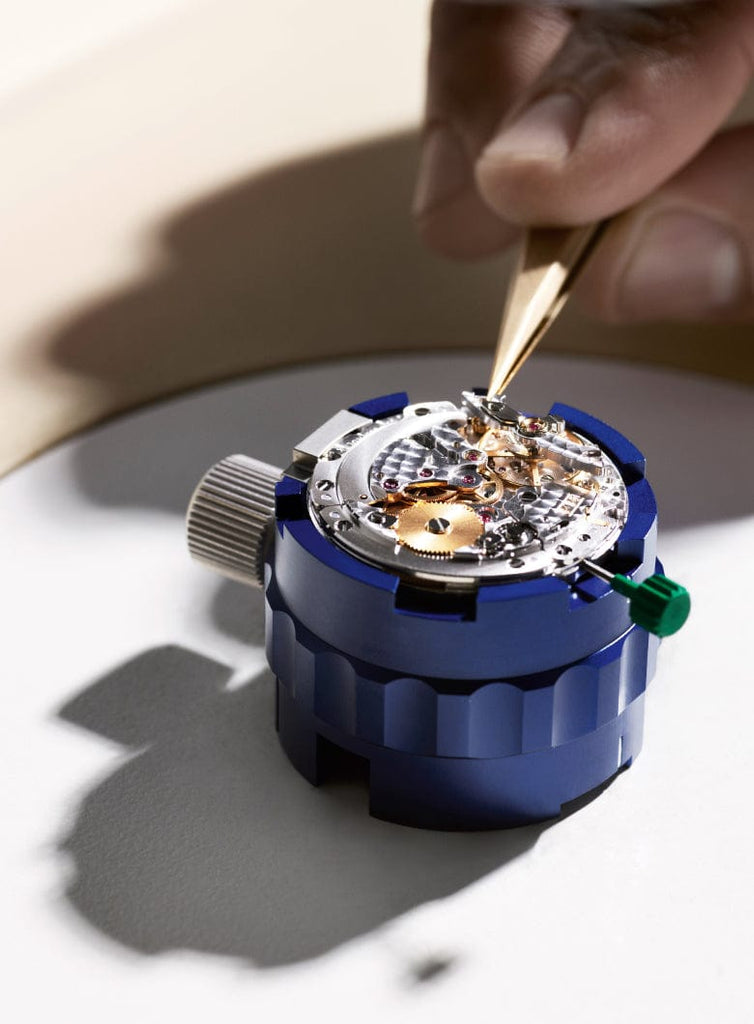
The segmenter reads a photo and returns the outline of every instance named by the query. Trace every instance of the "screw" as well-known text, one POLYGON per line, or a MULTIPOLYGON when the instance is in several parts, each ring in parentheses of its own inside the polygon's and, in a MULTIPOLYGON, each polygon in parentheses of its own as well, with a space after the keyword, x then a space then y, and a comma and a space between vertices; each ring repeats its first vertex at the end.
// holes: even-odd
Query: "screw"
POLYGON ((434 534, 444 534, 448 532, 451 524, 448 520, 440 517, 436 517, 429 520, 426 525, 426 530, 434 534))

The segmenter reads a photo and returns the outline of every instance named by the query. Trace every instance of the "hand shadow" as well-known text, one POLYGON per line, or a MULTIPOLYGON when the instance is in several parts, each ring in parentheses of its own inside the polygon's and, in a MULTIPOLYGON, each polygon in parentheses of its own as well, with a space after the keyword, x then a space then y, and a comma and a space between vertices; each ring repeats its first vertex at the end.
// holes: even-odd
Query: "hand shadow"
POLYGON ((59 711, 62 718, 131 748, 133 755, 85 796, 62 847, 72 857, 76 871, 66 896, 85 918, 114 939, 145 954, 185 948, 242 958, 264 968, 317 956, 425 902, 448 896, 532 848, 546 824, 498 832, 436 833, 389 824, 368 816, 365 785, 347 774, 316 790, 297 774, 280 749, 274 727, 274 679, 267 672, 237 688, 226 688, 229 668, 182 647, 162 647, 145 652, 88 687, 59 711))
MULTIPOLYGON (((42 344, 42 352, 29 351, 31 373, 41 359, 88 385, 85 391, 99 402, 76 424, 194 387, 256 371, 378 354, 424 353, 416 390, 430 396, 439 377, 431 370, 439 352, 480 346, 486 352, 480 377, 461 380, 465 387, 485 380, 512 254, 471 264, 453 263, 431 254, 418 240, 409 213, 419 149, 416 134, 404 132, 301 157, 256 171, 167 214, 146 230, 144 251, 151 255, 137 277, 75 309, 42 344)), ((358 365, 351 364, 348 390, 326 383, 330 368, 326 364, 311 373, 312 393, 304 386, 308 368, 298 374, 297 391, 267 396, 264 377, 248 403, 224 407, 222 391, 207 399, 203 417, 192 415, 190 398, 174 404, 187 412, 171 422, 178 432, 172 461, 164 461, 147 418, 130 416, 133 446, 124 456, 145 462, 138 481, 119 482, 118 452, 103 451, 96 431, 78 448, 74 470, 81 491, 99 503, 164 507, 170 500, 164 489, 182 480, 181 503, 199 471, 230 450, 219 443, 222 435, 230 441, 264 425, 259 456, 283 464, 291 444, 310 431, 326 410, 376 394, 379 388, 358 365)), ((635 325, 622 328, 591 322, 568 309, 547 333, 542 349, 708 367, 712 349, 718 366, 740 366, 751 341, 751 325, 635 325)), ((616 401, 629 409, 627 426, 643 419, 643 407, 668 401, 668 379, 661 377, 652 396, 627 384, 616 388, 616 401)), ((702 394, 690 425, 704 465, 717 433, 698 429, 709 403, 702 394)), ((578 369, 571 378, 587 409, 597 414, 602 388, 580 387, 578 369)), ((575 392, 562 383, 556 399, 574 404, 575 392)), ((661 424, 663 436, 675 422, 676 410, 669 408, 661 424)), ((406 386, 393 375, 388 391, 406 386)), ((625 373, 612 371, 618 383, 625 373)))
MULTIPOLYGON (((283 374, 268 373, 142 410, 82 437, 73 450, 71 470, 77 488, 92 501, 105 506, 153 508, 183 514, 193 486, 209 465, 233 451, 244 451, 284 467, 292 446, 337 408, 388 390, 407 389, 414 396, 452 397, 459 387, 483 382, 489 370, 489 353, 474 361, 469 345, 490 346, 497 330, 507 258, 460 266, 430 255, 417 240, 408 212, 419 149, 414 133, 403 133, 301 158, 256 172, 173 213, 153 226, 150 251, 160 254, 139 278, 75 311, 45 343, 45 358, 79 378, 95 381, 109 411, 243 372, 300 364, 283 374), (382 363, 345 357, 383 353, 382 363), (461 350, 438 361, 439 352, 461 350)), ((580 406, 626 432, 647 455, 665 526, 684 526, 747 514, 751 500, 738 468, 745 457, 752 411, 749 395, 702 378, 675 388, 669 376, 586 362, 532 359, 515 382, 515 403, 542 411, 552 399, 580 406), (716 466, 714 487, 699 487, 699 471, 716 466), (719 432, 706 423, 736 424, 721 446, 719 432)), ((675 351, 669 340, 681 328, 665 325, 627 330, 589 323, 570 312, 549 330, 543 347, 657 359, 675 351)), ((737 365, 751 329, 728 325, 713 336, 720 364, 737 365)), ((701 343, 698 324, 677 336, 685 350, 701 343)))

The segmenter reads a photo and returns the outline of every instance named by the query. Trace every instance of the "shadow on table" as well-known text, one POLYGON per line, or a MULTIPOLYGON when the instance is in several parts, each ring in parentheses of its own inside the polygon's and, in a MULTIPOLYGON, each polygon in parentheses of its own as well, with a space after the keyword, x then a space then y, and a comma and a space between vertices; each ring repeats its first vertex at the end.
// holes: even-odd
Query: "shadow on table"
MULTIPOLYGON (((264 968, 315 957, 426 902, 448 896, 531 849, 546 825, 504 831, 469 833, 428 832, 386 823, 368 816, 366 785, 345 770, 316 790, 294 771, 279 747, 273 724, 274 679, 267 673, 236 688, 227 688, 229 668, 179 646, 151 649, 90 686, 60 709, 61 718, 125 746, 134 754, 84 798, 62 846, 76 867, 66 897, 87 920, 115 940, 146 954, 184 948, 242 958, 264 968)), ((432 979, 448 965, 447 951, 405 968, 419 981, 432 979)))
MULTIPOLYGON (((262 170, 201 198, 157 223, 144 250, 154 255, 138 278, 78 309, 46 343, 44 357, 77 377, 95 381, 111 410, 247 371, 311 362, 288 377, 271 373, 146 409, 87 435, 74 449, 72 473, 83 494, 106 506, 156 508, 182 514, 197 479, 213 461, 233 451, 246 451, 280 465, 288 464, 291 447, 334 410, 379 393, 408 388, 414 396, 451 397, 462 387, 485 383, 503 295, 505 260, 460 265, 431 255, 416 239, 409 212, 417 158, 417 136, 404 132, 305 157, 262 170), (348 360, 346 356, 392 353, 402 362, 348 360), (449 364, 436 355, 465 349, 469 355, 449 364), (468 351, 475 345, 488 348, 481 358, 468 351)), ((681 526, 744 515, 750 506, 736 468, 744 460, 751 399, 707 380, 675 389, 672 375, 572 358, 565 360, 532 360, 516 380, 514 402, 539 411, 553 399, 582 407, 626 432, 648 455, 653 484, 659 488, 665 526, 681 526), (720 433, 705 424, 735 422, 721 452, 720 433), (714 486, 699 486, 715 466, 714 486)), ((665 362, 702 345, 699 327, 642 326, 623 329, 592 323, 568 311, 547 335, 545 348, 665 362)), ((728 325, 714 337, 721 364, 749 349, 751 327, 728 325)))

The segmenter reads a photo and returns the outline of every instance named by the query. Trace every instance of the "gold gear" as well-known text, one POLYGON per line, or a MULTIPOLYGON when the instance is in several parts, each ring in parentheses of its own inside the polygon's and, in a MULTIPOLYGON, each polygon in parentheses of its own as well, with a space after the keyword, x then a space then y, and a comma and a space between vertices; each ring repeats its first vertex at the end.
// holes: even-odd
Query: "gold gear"
POLYGON ((417 501, 416 503, 400 511, 395 528, 400 543, 421 554, 430 555, 450 555, 461 547, 471 544, 480 537, 483 531, 483 523, 472 509, 462 503, 417 501))

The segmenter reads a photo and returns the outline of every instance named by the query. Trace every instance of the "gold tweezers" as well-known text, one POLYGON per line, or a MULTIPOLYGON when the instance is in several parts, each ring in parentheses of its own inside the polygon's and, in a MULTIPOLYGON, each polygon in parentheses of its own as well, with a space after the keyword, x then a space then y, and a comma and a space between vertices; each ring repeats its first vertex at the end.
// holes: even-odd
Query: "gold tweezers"
POLYGON ((510 284, 504 309, 488 394, 490 398, 502 396, 508 385, 546 332, 565 302, 578 275, 600 239, 608 222, 601 222, 573 229, 530 229, 525 236, 518 265, 510 284))

